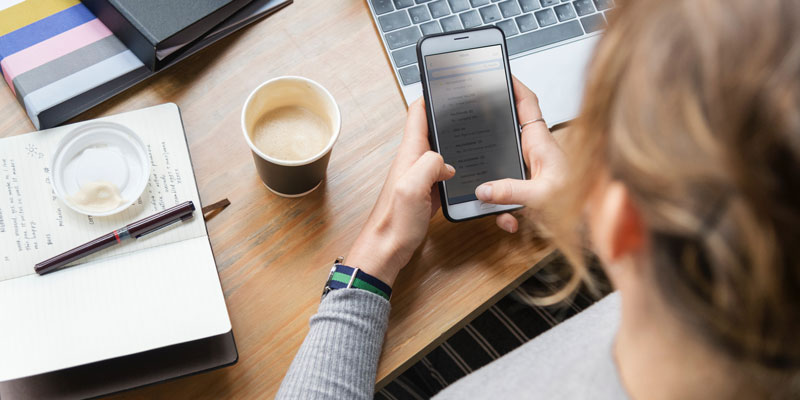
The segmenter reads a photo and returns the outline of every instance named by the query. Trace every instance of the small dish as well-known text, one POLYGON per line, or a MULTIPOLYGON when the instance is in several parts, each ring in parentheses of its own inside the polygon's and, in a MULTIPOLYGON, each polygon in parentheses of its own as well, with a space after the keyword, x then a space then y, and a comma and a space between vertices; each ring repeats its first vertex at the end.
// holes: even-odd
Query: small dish
POLYGON ((146 148, 142 140, 130 129, 120 124, 108 122, 89 122, 74 129, 61 140, 54 155, 50 171, 51 183, 58 198, 71 209, 82 214, 101 217, 116 214, 126 209, 136 201, 146 188, 150 174, 150 164, 146 148))

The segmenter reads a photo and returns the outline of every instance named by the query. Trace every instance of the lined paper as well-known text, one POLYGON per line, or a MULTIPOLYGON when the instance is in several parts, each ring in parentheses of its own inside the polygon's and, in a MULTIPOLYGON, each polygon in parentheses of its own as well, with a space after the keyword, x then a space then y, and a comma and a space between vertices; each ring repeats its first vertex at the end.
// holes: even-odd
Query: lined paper
POLYGON ((151 173, 147 188, 134 205, 123 212, 109 217, 89 217, 71 210, 56 197, 50 183, 49 170, 53 153, 62 137, 84 123, 80 123, 0 140, 0 282, 32 274, 35 264, 128 224, 185 201, 193 201, 198 209, 193 219, 179 223, 163 231, 116 246, 74 263, 81 264, 95 260, 126 254, 148 248, 207 235, 199 208, 199 199, 184 136, 180 119, 175 117, 178 109, 173 103, 100 119, 119 123, 132 129, 145 142, 151 163, 151 173))
POLYGON ((27 276, 0 283, 0 382, 90 363, 227 333, 232 330, 208 239, 203 237, 140 251, 126 256, 96 261, 83 266, 43 276, 27 276))

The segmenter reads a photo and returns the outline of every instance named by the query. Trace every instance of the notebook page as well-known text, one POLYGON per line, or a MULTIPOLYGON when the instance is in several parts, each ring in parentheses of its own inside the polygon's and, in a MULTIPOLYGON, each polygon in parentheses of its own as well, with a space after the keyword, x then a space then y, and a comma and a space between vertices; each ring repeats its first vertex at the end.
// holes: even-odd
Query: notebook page
POLYGON ((0 381, 25 377, 223 334, 232 330, 212 253, 207 236, 142 250, 128 255, 94 261, 44 276, 32 275, 0 282, 0 305, 14 305, 0 308, 0 381))
POLYGON ((128 241, 75 262, 79 264, 138 251, 144 249, 194 238, 206 236, 205 226, 199 209, 200 204, 178 107, 172 103, 103 118, 97 120, 115 122, 129 127, 142 139, 147 147, 151 164, 151 175, 147 187, 136 203, 121 213, 106 217, 89 217, 71 210, 56 197, 49 180, 49 170, 53 153, 62 137, 84 122, 8 138, 0 140, 0 282, 32 274, 35 264, 128 224, 185 201, 193 201, 197 209, 194 218, 134 241, 128 241))

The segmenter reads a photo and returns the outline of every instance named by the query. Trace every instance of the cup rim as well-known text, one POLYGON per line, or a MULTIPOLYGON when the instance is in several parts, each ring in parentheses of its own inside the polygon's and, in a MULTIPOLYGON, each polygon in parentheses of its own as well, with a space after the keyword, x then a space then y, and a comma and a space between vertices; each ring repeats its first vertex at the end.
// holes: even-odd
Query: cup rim
POLYGON ((117 214, 127 209, 135 203, 141 196, 149 184, 149 180, 152 172, 151 166, 147 154, 147 147, 139 135, 129 127, 119 123, 110 121, 88 121, 77 126, 72 129, 60 139, 50 163, 50 167, 49 176, 52 188, 57 197, 70 209, 80 214, 96 217, 104 217, 117 214), (81 208, 67 200, 67 194, 61 191, 61 187, 58 182, 62 181, 56 173, 58 169, 57 164, 60 160, 61 154, 65 147, 78 136, 87 131, 100 128, 104 128, 118 131, 124 133, 134 146, 138 146, 139 153, 142 157, 142 176, 146 177, 135 191, 138 194, 131 199, 126 199, 125 203, 112 210, 101 212, 94 212, 81 208))
POLYGON ((316 161, 325 156, 332 148, 338 139, 341 129, 341 112, 338 104, 330 92, 323 86, 314 80, 299 76, 287 75, 273 78, 263 82, 250 92, 243 106, 240 119, 242 132, 250 149, 265 160, 278 165, 287 166, 300 166, 307 165, 316 161), (328 99, 334 106, 336 112, 334 121, 335 129, 327 145, 317 154, 309 158, 302 160, 282 160, 267 155, 255 146, 251 139, 246 127, 245 118, 245 114, 254 96, 258 92, 264 87, 275 82, 284 80, 289 81, 301 81, 309 84, 321 90, 328 99))

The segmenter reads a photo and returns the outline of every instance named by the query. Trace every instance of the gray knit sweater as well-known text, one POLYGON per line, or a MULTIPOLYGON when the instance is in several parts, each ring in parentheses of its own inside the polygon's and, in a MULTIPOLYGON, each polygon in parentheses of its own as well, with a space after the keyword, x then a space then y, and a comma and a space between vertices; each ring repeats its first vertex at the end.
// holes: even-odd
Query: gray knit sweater
MULTIPOLYGON (((613 360, 611 349, 619 321, 620 301, 618 293, 614 293, 578 314, 490 364, 456 382, 438 394, 437 399, 462 398, 627 399, 613 360)), ((388 321, 390 307, 389 302, 377 295, 358 289, 343 289, 330 292, 322 302, 316 315, 311 318, 309 332, 284 379, 278 394, 277 399, 369 399, 373 397, 377 366, 388 321)))

